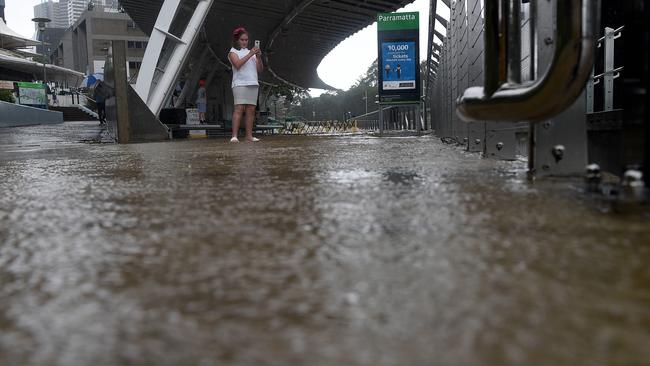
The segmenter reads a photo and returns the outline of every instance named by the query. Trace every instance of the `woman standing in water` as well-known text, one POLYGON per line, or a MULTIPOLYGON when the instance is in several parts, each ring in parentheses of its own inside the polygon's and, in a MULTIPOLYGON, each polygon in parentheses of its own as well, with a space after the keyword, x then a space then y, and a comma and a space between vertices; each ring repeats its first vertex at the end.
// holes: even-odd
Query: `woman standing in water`
POLYGON ((243 28, 236 28, 233 33, 233 46, 230 51, 228 57, 232 65, 233 75, 232 87, 234 100, 234 110, 232 120, 232 137, 231 142, 239 142, 238 135, 242 117, 245 113, 246 118, 245 122, 246 130, 246 141, 251 142, 255 142, 260 141, 253 136, 253 125, 258 98, 259 85, 258 76, 263 70, 263 64, 261 58, 261 51, 258 47, 248 50, 249 38, 248 32, 243 28))

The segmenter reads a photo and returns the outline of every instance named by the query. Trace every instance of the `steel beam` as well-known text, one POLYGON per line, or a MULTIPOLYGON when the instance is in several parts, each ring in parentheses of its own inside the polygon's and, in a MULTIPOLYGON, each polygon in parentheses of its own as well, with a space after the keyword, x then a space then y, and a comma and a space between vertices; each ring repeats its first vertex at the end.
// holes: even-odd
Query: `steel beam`
MULTIPOLYGON (((169 14, 159 14, 160 23, 168 28, 159 29, 158 22, 152 34, 156 34, 156 30, 158 30, 158 35, 153 45, 150 43, 147 47, 161 47, 152 51, 151 57, 146 60, 147 73, 151 73, 152 66, 155 64, 154 71, 157 69, 163 72, 153 87, 149 86, 150 90, 148 96, 146 92, 146 86, 140 84, 138 95, 147 95, 145 100, 147 105, 155 115, 158 115, 171 96, 181 72, 196 41, 214 0, 199 0, 189 21, 185 28, 182 37, 176 39, 170 38, 168 30, 171 23, 166 23, 170 19, 169 14), (162 71, 158 67, 160 60, 162 47, 160 45, 166 41, 173 43, 173 50, 162 71), (153 57, 157 52, 158 59, 154 62, 153 57), (165 36, 165 40, 161 40, 163 34, 165 36)), ((163 7, 169 2, 169 9, 173 8, 178 9, 178 0, 165 0, 163 7)), ((147 78, 143 83, 150 79, 147 78)))
POLYGON ((164 44, 168 37, 171 26, 179 7, 181 0, 166 0, 163 4, 148 43, 138 76, 138 78, 135 89, 139 96, 146 102, 148 101, 158 64, 164 44))

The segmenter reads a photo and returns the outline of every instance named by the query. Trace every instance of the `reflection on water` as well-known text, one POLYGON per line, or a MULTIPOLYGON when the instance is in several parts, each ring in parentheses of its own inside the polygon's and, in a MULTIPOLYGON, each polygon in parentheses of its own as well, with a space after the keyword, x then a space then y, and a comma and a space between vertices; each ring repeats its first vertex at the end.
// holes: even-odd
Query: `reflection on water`
POLYGON ((525 163, 493 162, 462 153, 431 138, 385 139, 358 137, 321 138, 295 137, 268 138, 261 144, 231 144, 215 140, 122 146, 67 143, 24 129, 0 132, 0 364, 206 364, 483 365, 641 365, 650 360, 650 226, 647 219, 604 214, 579 193, 573 183, 525 182, 525 163), (37 141, 42 149, 22 148, 11 141, 37 141))

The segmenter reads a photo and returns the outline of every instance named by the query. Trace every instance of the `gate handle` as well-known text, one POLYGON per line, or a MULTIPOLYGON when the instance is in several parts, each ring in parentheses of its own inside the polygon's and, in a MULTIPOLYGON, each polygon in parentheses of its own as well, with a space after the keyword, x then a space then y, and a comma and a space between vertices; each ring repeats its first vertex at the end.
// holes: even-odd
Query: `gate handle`
MULTIPOLYGON (((486 87, 474 87, 466 90, 464 94, 457 102, 457 115, 466 122, 492 121, 517 122, 538 122, 550 119, 570 107, 580 96, 591 74, 594 65, 597 16, 597 7, 600 1, 586 0, 557 0, 557 21, 555 39, 555 49, 551 64, 544 76, 526 85, 509 84, 498 74, 503 68, 504 49, 498 49, 504 45, 499 34, 505 21, 499 9, 499 1, 485 1, 485 73, 486 87), (490 85, 495 85, 494 91, 490 91, 490 85)), ((507 8, 507 2, 503 2, 500 9, 507 8)))

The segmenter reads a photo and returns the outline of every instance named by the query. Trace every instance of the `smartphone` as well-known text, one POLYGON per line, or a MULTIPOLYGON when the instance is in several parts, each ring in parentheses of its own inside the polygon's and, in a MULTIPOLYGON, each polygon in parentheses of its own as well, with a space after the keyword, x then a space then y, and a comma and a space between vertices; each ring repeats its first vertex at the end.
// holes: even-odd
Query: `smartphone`
POLYGON ((261 44, 260 40, 255 40, 255 46, 256 48, 260 48, 260 44, 261 44))

